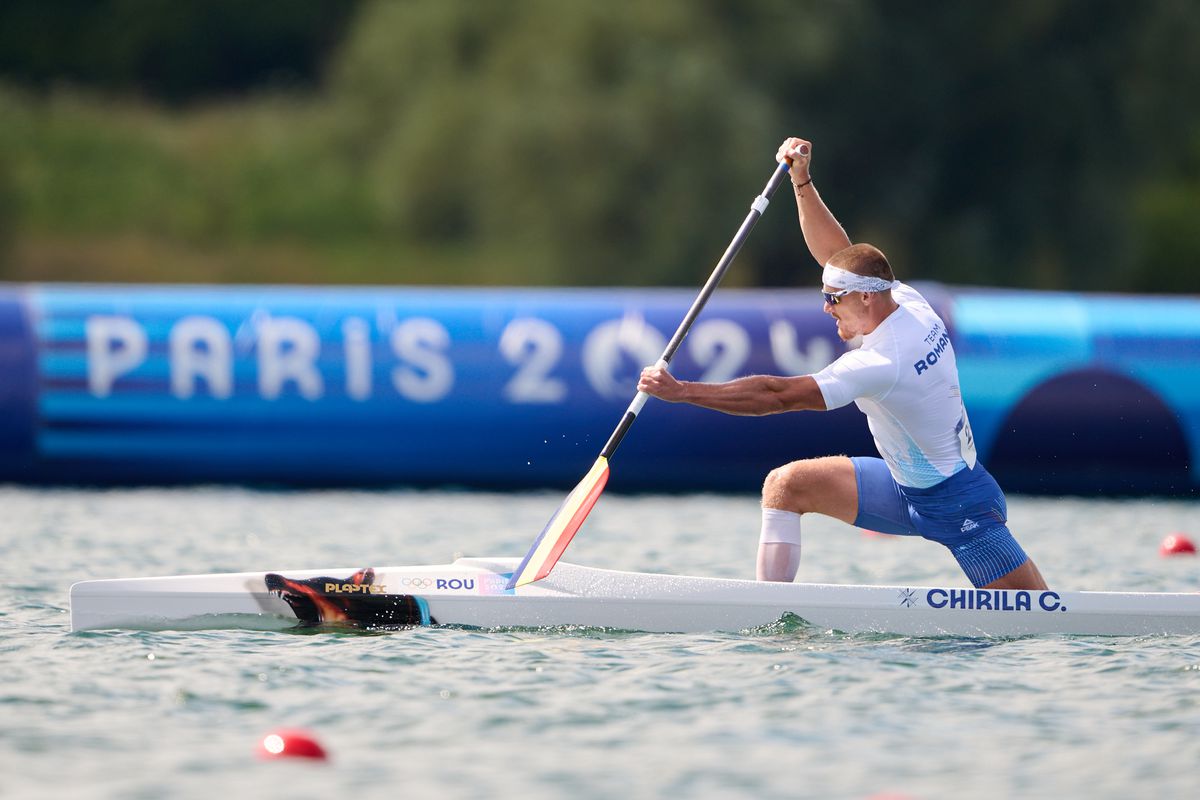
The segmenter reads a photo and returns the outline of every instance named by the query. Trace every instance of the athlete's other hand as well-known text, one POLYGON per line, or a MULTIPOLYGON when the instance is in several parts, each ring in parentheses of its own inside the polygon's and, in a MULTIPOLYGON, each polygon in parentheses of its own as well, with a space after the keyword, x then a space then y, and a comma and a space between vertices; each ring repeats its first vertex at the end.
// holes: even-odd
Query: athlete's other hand
POLYGON ((638 390, 654 397, 670 402, 678 402, 682 400, 684 395, 684 386, 665 369, 657 365, 643 368, 638 384, 638 390))

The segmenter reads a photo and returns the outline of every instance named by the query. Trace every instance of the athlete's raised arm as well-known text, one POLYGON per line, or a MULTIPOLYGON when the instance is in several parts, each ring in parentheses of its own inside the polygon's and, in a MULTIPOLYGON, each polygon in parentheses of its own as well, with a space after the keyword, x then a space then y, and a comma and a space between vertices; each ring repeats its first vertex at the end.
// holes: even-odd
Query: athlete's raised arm
POLYGON ((782 144, 777 154, 777 160, 789 159, 791 163, 790 174, 796 200, 800 224, 806 243, 813 257, 822 266, 836 253, 852 244, 843 228, 824 203, 812 182, 809 169, 812 156, 812 143, 792 136, 782 144))

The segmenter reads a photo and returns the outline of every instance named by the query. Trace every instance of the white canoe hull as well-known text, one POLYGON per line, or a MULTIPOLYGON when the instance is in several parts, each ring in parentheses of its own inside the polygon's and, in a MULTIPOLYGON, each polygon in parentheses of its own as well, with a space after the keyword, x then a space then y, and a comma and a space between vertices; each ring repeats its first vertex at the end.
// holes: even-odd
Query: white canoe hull
POLYGON ((447 565, 243 573, 85 581, 71 586, 72 630, 125 629, 151 630, 240 629, 284 629, 303 624, 347 624, 373 628, 429 624, 490 628, 576 626, 655 632, 737 631, 770 624, 791 613, 818 629, 910 635, 1013 636, 1044 634, 1143 635, 1200 633, 1200 594, 1006 591, 929 587, 788 584, 603 570, 562 563, 544 580, 512 591, 504 588, 519 558, 464 558, 447 565))

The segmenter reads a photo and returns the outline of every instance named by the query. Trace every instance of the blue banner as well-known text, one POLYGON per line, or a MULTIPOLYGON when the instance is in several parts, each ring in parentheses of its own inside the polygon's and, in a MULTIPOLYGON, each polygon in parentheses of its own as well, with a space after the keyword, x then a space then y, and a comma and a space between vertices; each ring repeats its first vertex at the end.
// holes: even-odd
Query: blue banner
MULTIPOLYGON (((656 360, 695 296, 692 290, 210 287, 40 285, 0 289, 0 445, 0 480, 103 483, 224 481, 321 485, 443 485, 523 487, 572 485, 591 464, 634 394, 639 368, 656 360)), ((948 324, 981 457, 1012 489, 1083 492, 1109 478, 1131 491, 1193 492, 1190 472, 1200 436, 1200 301, 994 292, 954 292, 921 286, 948 324), (1095 434, 1079 437, 1080 425, 1111 432, 1098 462, 1095 434), (1088 382, 1105 387, 1088 397, 1088 382)), ((651 399, 613 462, 613 489, 756 489, 770 468, 798 458, 834 453, 875 454, 864 420, 855 409, 743 419, 651 399)), ((718 381, 752 373, 805 374, 823 368, 845 350, 815 290, 723 290, 716 293, 677 355, 671 370, 683 379, 718 381)))

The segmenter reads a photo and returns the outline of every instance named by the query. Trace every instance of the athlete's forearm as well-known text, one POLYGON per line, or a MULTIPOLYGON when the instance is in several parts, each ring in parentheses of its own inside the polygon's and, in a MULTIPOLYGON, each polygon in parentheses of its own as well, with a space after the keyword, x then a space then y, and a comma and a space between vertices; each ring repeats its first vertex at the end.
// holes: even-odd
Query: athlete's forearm
POLYGON ((823 266, 833 255, 851 244, 846 232, 822 200, 813 183, 810 182, 803 186, 795 187, 794 191, 800 224, 806 244, 815 260, 823 266))
POLYGON ((686 403, 732 415, 759 416, 799 410, 824 410, 824 401, 811 377, 795 378, 755 375, 720 383, 680 382, 681 392, 675 401, 686 403))

